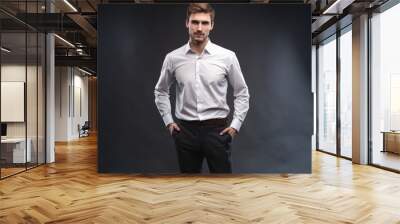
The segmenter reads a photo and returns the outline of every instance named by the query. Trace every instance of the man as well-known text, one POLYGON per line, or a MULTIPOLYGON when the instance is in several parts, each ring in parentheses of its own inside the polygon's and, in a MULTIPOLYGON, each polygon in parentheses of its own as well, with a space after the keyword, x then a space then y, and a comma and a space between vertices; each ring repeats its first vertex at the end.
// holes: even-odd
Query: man
POLYGON ((209 38, 209 33, 213 29, 215 12, 213 8, 207 3, 191 3, 187 9, 186 27, 189 33, 189 42, 183 46, 167 54, 162 67, 160 76, 155 88, 155 102, 164 122, 175 141, 180 170, 184 173, 201 173, 203 159, 206 158, 210 173, 232 173, 230 157, 231 153, 230 143, 240 129, 249 108, 249 93, 235 53, 212 43, 209 38), (234 109, 233 119, 228 128, 227 117, 230 110, 226 100, 228 81, 233 88, 234 102, 234 109), (175 112, 178 122, 174 122, 171 112, 171 106, 169 98, 169 88, 176 81, 176 103, 175 112))

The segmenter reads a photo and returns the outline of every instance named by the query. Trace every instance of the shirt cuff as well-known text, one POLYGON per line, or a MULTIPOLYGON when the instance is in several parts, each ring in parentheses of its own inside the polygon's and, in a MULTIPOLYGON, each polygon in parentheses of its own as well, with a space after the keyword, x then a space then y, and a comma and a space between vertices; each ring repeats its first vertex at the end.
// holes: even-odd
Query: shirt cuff
POLYGON ((165 126, 169 126, 167 125, 174 122, 171 114, 169 113, 170 114, 166 114, 162 117, 165 124, 165 126))
POLYGON ((238 133, 242 124, 242 122, 238 119, 234 118, 231 123, 230 127, 234 128, 238 133))

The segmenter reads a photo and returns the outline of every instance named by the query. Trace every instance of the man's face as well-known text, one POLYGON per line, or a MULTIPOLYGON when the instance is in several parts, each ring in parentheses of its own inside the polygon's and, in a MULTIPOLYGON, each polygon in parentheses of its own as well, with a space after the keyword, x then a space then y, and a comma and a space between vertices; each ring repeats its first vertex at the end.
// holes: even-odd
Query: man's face
POLYGON ((186 26, 188 29, 191 40, 197 42, 197 43, 201 43, 207 40, 210 32, 213 28, 213 24, 211 21, 211 14, 207 13, 195 13, 190 15, 190 17, 188 21, 186 21, 186 26))

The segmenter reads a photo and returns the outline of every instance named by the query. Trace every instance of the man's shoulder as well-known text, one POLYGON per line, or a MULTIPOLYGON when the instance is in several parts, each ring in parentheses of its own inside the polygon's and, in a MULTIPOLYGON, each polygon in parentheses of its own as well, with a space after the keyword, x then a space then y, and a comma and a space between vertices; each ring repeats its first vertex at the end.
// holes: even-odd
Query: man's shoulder
POLYGON ((182 55, 184 54, 184 50, 186 46, 186 44, 176 49, 169 52, 168 52, 166 56, 168 57, 172 57, 182 55))
POLYGON ((214 50, 218 53, 219 53, 230 56, 234 56, 235 54, 235 52, 234 51, 223 47, 217 44, 213 43, 212 42, 214 50))

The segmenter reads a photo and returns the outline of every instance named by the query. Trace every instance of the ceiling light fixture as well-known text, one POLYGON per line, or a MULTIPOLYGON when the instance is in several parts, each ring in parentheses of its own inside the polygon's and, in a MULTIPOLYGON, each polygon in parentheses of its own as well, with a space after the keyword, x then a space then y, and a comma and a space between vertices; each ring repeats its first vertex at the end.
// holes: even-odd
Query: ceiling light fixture
POLYGON ((1 47, 1 51, 3 51, 7 53, 10 53, 12 51, 4 47, 1 47))
POLYGON ((87 71, 82 69, 78 67, 78 71, 79 70, 84 73, 90 76, 92 76, 92 74, 87 71))
POLYGON ((78 12, 78 10, 67 0, 63 0, 65 4, 67 4, 74 12, 78 12))
POLYGON ((338 10, 331 10, 336 8, 335 7, 339 4, 340 1, 341 3, 341 0, 337 0, 325 10, 324 11, 322 14, 329 14, 334 13, 338 14, 336 11, 338 10), (331 12, 331 11, 335 11, 336 12, 331 12))
POLYGON ((83 55, 83 49, 77 48, 76 51, 78 54, 79 55, 83 55))
POLYGON ((56 34, 53 35, 65 43, 73 48, 75 48, 75 45, 74 45, 70 42, 60 36, 56 34))

